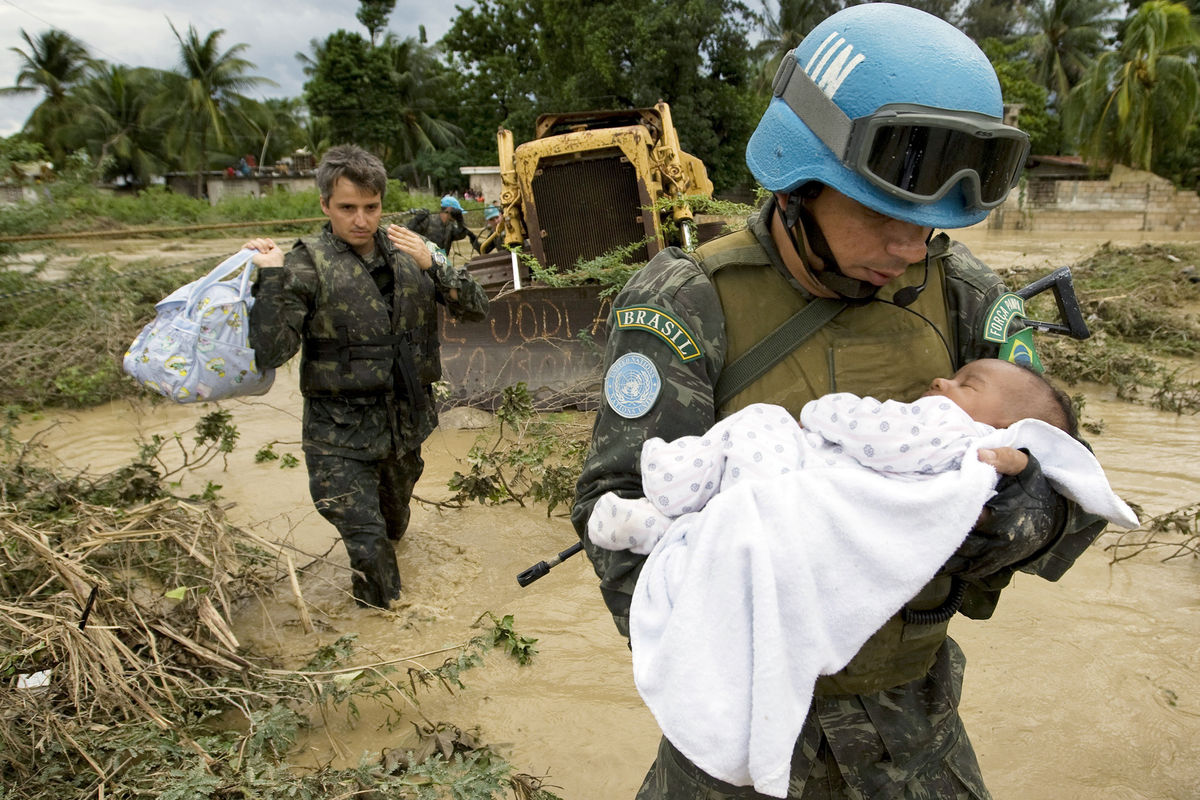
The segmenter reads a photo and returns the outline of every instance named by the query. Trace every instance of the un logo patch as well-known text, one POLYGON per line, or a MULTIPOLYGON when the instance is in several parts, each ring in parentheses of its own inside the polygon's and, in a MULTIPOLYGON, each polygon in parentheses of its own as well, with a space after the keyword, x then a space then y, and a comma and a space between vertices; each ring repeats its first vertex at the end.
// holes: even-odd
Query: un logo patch
POLYGON ((628 419, 638 418, 646 414, 653 406, 661 391, 661 379, 657 369, 650 359, 639 353, 627 353, 615 361, 606 372, 604 390, 605 398, 611 408, 619 415, 628 419))

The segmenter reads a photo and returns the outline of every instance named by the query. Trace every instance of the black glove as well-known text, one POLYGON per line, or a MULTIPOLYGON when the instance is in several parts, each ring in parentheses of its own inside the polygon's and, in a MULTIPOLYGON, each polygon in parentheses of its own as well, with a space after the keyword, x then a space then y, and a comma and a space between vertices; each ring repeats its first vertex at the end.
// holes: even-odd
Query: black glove
POLYGON ((1045 477, 1036 459, 1030 454, 1027 467, 1017 476, 1001 475, 996 495, 985 504, 983 514, 970 534, 941 569, 941 574, 957 575, 967 579, 978 579, 1008 569, 1015 569, 1036 556, 1056 539, 1062 531, 1067 515, 1066 500, 1054 491, 1045 477))

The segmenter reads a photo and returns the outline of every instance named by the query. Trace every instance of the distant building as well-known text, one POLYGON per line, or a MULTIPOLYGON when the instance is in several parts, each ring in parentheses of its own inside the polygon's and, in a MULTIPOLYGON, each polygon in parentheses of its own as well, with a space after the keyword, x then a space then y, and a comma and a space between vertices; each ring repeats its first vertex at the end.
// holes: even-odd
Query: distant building
POLYGON ((475 192, 483 195, 488 203, 498 203, 502 190, 502 185, 500 173, 500 166, 468 166, 460 167, 460 173, 469 177, 469 187, 475 192))

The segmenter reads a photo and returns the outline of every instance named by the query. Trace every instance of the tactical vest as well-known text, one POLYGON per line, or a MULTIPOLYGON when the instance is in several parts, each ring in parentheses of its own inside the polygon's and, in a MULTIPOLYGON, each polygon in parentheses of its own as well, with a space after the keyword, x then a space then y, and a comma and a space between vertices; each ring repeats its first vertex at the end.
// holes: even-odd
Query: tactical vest
MULTIPOLYGON (((944 290, 944 260, 948 253, 948 239, 941 235, 930 243, 929 274, 924 290, 906 310, 884 303, 852 304, 764 374, 717 410, 718 419, 756 402, 783 405, 797 420, 804 403, 833 391, 908 401, 918 398, 935 377, 952 374, 953 333, 944 290)), ((772 264, 751 231, 745 230, 704 243, 694 254, 715 287, 725 314, 727 366, 809 302, 772 264)), ((865 644, 846 667, 836 674, 819 678, 816 688, 818 694, 870 694, 920 678, 932 667, 937 652, 947 634, 948 621, 931 624, 909 624, 897 613, 865 644)), ((951 580, 937 577, 908 604, 909 609, 935 609, 951 594, 951 580)), ((914 267, 880 291, 880 297, 889 300, 897 289, 921 283, 923 268, 914 267)))
POLYGON ((365 396, 393 391, 393 364, 398 367, 407 386, 426 387, 441 377, 432 280, 418 269, 396 269, 397 256, 389 247, 385 250, 395 278, 392 314, 367 268, 353 251, 333 249, 321 236, 301 238, 300 243, 307 249, 318 277, 319 292, 307 322, 300 385, 304 396, 365 396), (414 326, 411 321, 422 319, 421 308, 427 309, 423 326, 414 326))

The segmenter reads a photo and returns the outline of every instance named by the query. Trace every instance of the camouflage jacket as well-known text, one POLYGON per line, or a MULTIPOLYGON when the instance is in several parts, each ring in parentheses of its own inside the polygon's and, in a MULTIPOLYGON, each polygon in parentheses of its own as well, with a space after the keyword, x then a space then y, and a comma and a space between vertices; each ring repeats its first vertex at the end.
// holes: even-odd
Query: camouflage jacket
MULTIPOLYGON (((585 529, 594 502, 607 491, 633 498, 642 494, 639 462, 642 442, 654 436, 668 441, 705 432, 717 420, 713 390, 726 364, 726 317, 710 278, 694 258, 672 248, 661 253, 632 278, 613 303, 613 309, 644 308, 660 310, 690 333, 696 352, 663 334, 665 324, 655 334, 642 328, 611 325, 605 356, 605 369, 628 353, 639 353, 654 363, 661 377, 661 392, 648 414, 627 420, 604 402, 597 414, 591 447, 578 483, 572 520, 601 582, 601 591, 620 631, 627 636, 629 600, 645 557, 626 551, 609 551, 592 546, 585 529)), ((843 766, 858 762, 867 765, 849 781, 873 798, 890 781, 914 774, 935 759, 948 755, 962 728, 956 712, 962 658, 948 641, 925 678, 870 696, 840 695, 816 696, 801 738, 808 746, 824 735, 843 766), (877 762, 890 756, 896 763, 887 774, 878 773, 877 762)), ((961 245, 954 245, 944 262, 944 286, 950 330, 942 331, 956 365, 996 353, 978 336, 980 323, 991 301, 1005 290, 999 278, 961 245)), ((1017 566, 1010 566, 972 580, 972 590, 963 612, 986 619, 1017 566)), ((749 219, 749 227, 777 269, 787 271, 767 229, 773 202, 749 219)), ((794 764, 793 780, 807 775, 807 764, 794 764)), ((853 325, 854 314, 838 318, 843 325, 853 325)), ((792 280, 795 291, 805 291, 792 280)))
MULTIPOLYGON (((251 310, 249 338, 259 363, 280 366, 305 347, 301 359, 302 386, 304 390, 303 446, 306 452, 369 460, 417 448, 437 424, 430 384, 438 378, 437 304, 442 304, 453 317, 473 321, 485 318, 489 302, 482 288, 462 270, 435 262, 429 270, 421 271, 411 257, 395 249, 382 231, 376 232, 376 259, 386 259, 394 275, 393 303, 389 313, 391 332, 421 339, 412 351, 419 397, 408 396, 397 359, 383 368, 390 373, 380 381, 381 390, 369 393, 330 391, 337 376, 322 378, 327 362, 313 364, 313 343, 320 335, 314 325, 334 313, 351 327, 371 328, 383 298, 372 279, 360 280, 367 267, 347 243, 334 235, 327 223, 319 236, 300 240, 286 256, 284 267, 261 269, 255 288, 255 303, 251 310), (359 300, 338 298, 336 303, 328 300, 312 250, 330 268, 348 279, 344 284, 364 293, 359 300), (450 289, 457 289, 457 300, 449 299, 450 289)), ((356 329, 349 338, 363 338, 356 329)))

